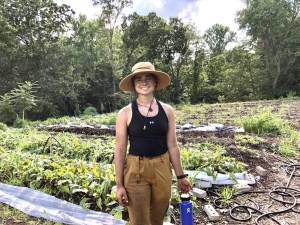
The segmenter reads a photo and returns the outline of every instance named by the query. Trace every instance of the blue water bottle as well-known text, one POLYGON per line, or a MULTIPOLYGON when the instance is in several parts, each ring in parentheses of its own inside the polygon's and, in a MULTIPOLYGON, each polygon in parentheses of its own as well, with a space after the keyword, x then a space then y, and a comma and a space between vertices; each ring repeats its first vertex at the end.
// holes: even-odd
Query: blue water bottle
POLYGON ((193 225, 193 217, 192 206, 192 202, 190 201, 191 197, 190 194, 186 193, 184 193, 180 195, 181 201, 179 204, 180 207, 180 211, 181 225, 193 225))

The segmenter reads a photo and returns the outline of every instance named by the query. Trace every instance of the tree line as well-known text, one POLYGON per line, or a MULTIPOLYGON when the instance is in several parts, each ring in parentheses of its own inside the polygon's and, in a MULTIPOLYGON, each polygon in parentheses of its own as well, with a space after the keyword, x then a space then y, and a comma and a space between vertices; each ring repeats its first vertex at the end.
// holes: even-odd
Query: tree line
POLYGON ((35 91, 34 107, 29 107, 26 111, 20 110, 30 119, 43 119, 51 116, 78 115, 87 107, 92 106, 99 112, 112 112, 130 101, 131 95, 119 91, 118 83, 121 78, 130 72, 132 66, 139 61, 152 61, 158 69, 167 72, 172 78, 171 85, 162 93, 156 93, 161 100, 175 104, 185 102, 189 103, 238 101, 262 99, 291 95, 300 95, 300 21, 299 16, 300 0, 248 0, 246 8, 239 12, 236 17, 239 26, 247 32, 249 40, 237 44, 229 50, 228 45, 236 41, 237 35, 226 26, 216 23, 202 35, 192 25, 183 23, 181 19, 176 17, 166 20, 152 12, 145 16, 134 13, 122 17, 122 11, 133 4, 131 0, 92 0, 94 5, 101 6, 101 13, 96 19, 89 19, 82 14, 77 18, 69 5, 58 5, 51 0, 0 0, 0 121, 11 123, 19 113, 13 104, 7 104, 7 96, 18 87, 32 84, 40 86, 35 91))

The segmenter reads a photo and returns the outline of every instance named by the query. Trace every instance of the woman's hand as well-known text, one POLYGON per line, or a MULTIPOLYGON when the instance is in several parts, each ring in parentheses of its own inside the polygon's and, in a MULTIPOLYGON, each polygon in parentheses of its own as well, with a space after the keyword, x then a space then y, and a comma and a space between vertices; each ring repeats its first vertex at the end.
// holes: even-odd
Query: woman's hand
POLYGON ((188 192, 192 190, 192 187, 189 181, 187 180, 189 179, 183 178, 182 179, 178 179, 177 181, 177 185, 180 191, 184 192, 188 192))
POLYGON ((116 193, 119 204, 123 206, 128 206, 128 199, 125 188, 123 187, 125 186, 119 186, 121 187, 117 187, 117 191, 116 193))

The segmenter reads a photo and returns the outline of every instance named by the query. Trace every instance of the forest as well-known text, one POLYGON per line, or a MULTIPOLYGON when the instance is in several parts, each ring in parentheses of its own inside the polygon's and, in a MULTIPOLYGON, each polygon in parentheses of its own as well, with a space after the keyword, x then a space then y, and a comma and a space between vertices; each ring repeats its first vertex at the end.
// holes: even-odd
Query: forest
POLYGON ((75 116, 82 114, 87 107, 93 107, 100 113, 113 112, 130 101, 131 95, 120 91, 118 86, 119 80, 130 72, 132 66, 139 61, 150 61, 159 69, 171 75, 172 83, 163 94, 156 92, 157 96, 164 101, 172 104, 185 103, 206 103, 244 101, 276 98, 300 95, 300 35, 299 0, 248 0, 246 8, 236 14, 236 19, 240 28, 246 32, 248 39, 240 43, 236 42, 237 36, 229 27, 216 23, 201 35, 193 25, 183 23, 181 19, 176 17, 165 20, 154 12, 144 16, 134 12, 124 17, 123 10, 132 5, 132 0, 93 0, 94 6, 101 6, 102 11, 96 19, 89 19, 83 15, 77 16, 70 6, 57 4, 50 0, 0 0, 0 121, 10 125, 19 117, 31 119, 45 119, 49 117, 59 117, 64 115, 75 116), (234 44, 233 48, 228 48, 228 44, 234 44))

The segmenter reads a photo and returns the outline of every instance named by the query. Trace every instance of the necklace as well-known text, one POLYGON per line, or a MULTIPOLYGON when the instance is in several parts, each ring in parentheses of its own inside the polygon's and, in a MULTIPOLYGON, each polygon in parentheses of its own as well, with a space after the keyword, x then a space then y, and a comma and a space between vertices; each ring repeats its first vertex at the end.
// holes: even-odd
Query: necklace
MULTIPOLYGON (((137 103, 138 105, 143 107, 147 108, 148 106, 137 103)), ((151 113, 153 110, 151 106, 151 105, 150 103, 149 110, 151 113)), ((151 101, 151 103, 152 103, 152 102, 151 101)))
MULTIPOLYGON (((147 120, 146 122, 149 112, 150 112, 154 111, 153 110, 151 107, 153 103, 154 99, 153 97, 152 99, 146 115, 145 117, 143 129, 145 131, 147 127, 146 124, 147 120)), ((142 105, 140 106, 147 107, 149 106, 142 105)), ((143 115, 140 115, 141 119, 143 119, 142 116, 143 115)), ((137 101, 135 102, 139 105, 140 105, 137 101)))

